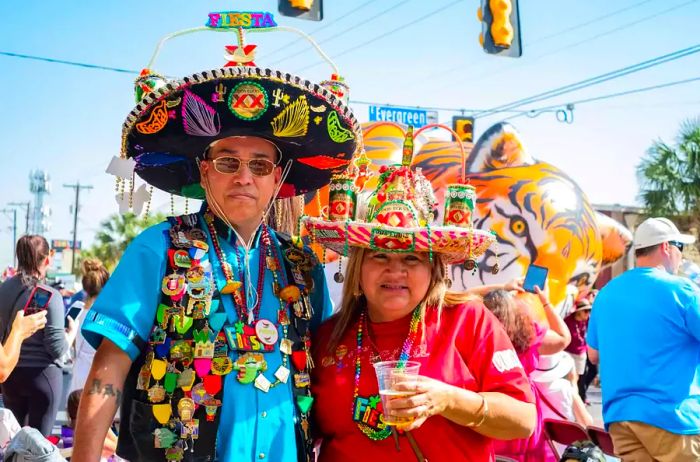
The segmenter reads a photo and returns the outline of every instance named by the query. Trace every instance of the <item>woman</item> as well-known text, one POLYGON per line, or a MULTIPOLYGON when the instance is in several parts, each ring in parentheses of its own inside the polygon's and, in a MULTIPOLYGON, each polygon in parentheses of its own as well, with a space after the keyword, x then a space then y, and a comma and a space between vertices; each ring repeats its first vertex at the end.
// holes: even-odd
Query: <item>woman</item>
MULTIPOLYGON (((536 369, 541 355, 553 355, 563 350, 570 341, 571 337, 568 329, 564 322, 554 311, 546 294, 536 287, 537 294, 540 299, 549 327, 543 326, 533 321, 528 312, 528 308, 515 298, 508 290, 500 289, 490 291, 484 297, 484 304, 498 319, 504 327, 516 351, 526 373, 529 378, 536 369)), ((537 399, 538 419, 534 433, 527 439, 504 441, 498 441, 495 445, 496 454, 507 456, 523 462, 528 461, 554 460, 554 456, 549 453, 548 447, 542 433, 542 409, 541 397, 535 385, 531 382, 532 389, 537 399)), ((508 283, 506 287, 518 287, 518 284, 508 283)))
POLYGON ((77 326, 69 320, 69 328, 64 329, 64 308, 60 293, 54 289, 42 284, 51 263, 51 255, 47 241, 42 236, 28 235, 20 238, 16 247, 18 266, 18 274, 4 283, 2 289, 5 296, 0 297, 0 323, 8 326, 16 317, 17 313, 25 307, 34 288, 38 286, 50 292, 51 296, 45 309, 46 315, 46 325, 44 329, 37 331, 23 343, 16 368, 2 385, 2 390, 5 406, 13 412, 20 424, 32 426, 46 436, 51 432, 61 400, 63 385, 63 376, 61 368, 61 359, 77 332, 77 326))
POLYGON ((350 251, 340 311, 320 328, 315 340, 312 390, 315 396, 314 413, 321 442, 320 461, 352 461, 361 459, 389 461, 426 460, 433 462, 463 460, 494 461, 491 439, 526 438, 534 429, 536 413, 529 384, 504 330, 479 300, 449 293, 447 263, 460 263, 485 251, 492 239, 491 234, 466 228, 433 226, 434 195, 430 184, 423 176, 405 166, 383 169, 377 189, 369 199, 365 221, 328 221, 306 218, 306 225, 316 242, 343 253, 343 248, 357 247, 350 251), (394 385, 393 392, 398 395, 382 406, 372 364, 384 360, 410 360, 420 362, 420 376, 394 385), (396 431, 384 423, 385 416, 395 419, 413 420, 396 431), (435 233, 452 233, 450 241, 434 238, 435 233), (397 247, 413 251, 395 253, 397 247), (386 224, 397 224, 386 231, 386 224))
MULTIPOLYGON (((109 278, 109 273, 100 261, 96 259, 85 259, 82 263, 82 285, 86 295, 85 301, 76 301, 71 307, 82 307, 81 313, 76 317, 76 322, 80 325, 100 292, 109 278)), ((95 353, 95 349, 89 344, 81 334, 76 337, 75 350, 75 358, 73 366, 73 374, 70 386, 70 392, 83 388, 92 364, 95 353)))

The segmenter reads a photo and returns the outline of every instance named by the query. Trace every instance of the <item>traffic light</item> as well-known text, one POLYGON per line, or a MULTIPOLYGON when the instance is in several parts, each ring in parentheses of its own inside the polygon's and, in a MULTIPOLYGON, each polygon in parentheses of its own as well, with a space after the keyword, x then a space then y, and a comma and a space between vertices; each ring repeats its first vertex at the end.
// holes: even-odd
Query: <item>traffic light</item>
POLYGON ((479 38, 481 45, 486 53, 512 57, 520 57, 522 54, 522 49, 520 31, 518 0, 481 0, 481 5, 477 12, 477 16, 482 25, 482 31, 479 38))
POLYGON ((473 142, 474 126, 474 117, 453 116, 452 124, 452 128, 459 136, 459 140, 454 140, 452 141, 473 142))
POLYGON ((279 0, 278 7, 279 13, 285 16, 289 16, 299 19, 303 19, 317 21, 321 21, 323 18, 323 7, 322 0, 279 0))

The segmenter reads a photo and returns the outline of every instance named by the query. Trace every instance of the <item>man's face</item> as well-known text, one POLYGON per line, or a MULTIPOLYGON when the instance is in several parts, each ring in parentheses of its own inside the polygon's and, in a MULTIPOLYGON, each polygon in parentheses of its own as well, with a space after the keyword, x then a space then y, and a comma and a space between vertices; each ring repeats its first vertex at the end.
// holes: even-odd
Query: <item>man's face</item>
POLYGON ((200 170, 201 176, 201 185, 207 192, 209 200, 215 200, 233 226, 237 226, 249 224, 260 220, 264 211, 270 202, 281 177, 281 168, 275 165, 269 174, 261 176, 253 174, 251 170, 256 171, 247 162, 256 159, 261 159, 276 163, 278 155, 277 148, 270 142, 264 139, 256 137, 230 137, 218 141, 215 145, 210 148, 207 157, 201 164, 200 170), (223 173, 219 170, 230 171, 237 163, 239 168, 233 173, 223 173), (239 160, 226 159, 224 158, 234 158, 239 160))
POLYGON ((683 245, 678 243, 672 242, 668 242, 664 244, 668 247, 667 250, 668 261, 666 266, 668 271, 672 274, 676 275, 677 274, 683 259, 682 249, 680 249, 683 245))

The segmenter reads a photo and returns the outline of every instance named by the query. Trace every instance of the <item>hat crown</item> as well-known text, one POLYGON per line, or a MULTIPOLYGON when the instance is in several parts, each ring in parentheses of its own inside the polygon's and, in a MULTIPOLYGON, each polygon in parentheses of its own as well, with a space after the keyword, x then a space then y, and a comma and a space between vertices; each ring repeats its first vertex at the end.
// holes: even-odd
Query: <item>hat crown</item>
POLYGON ((434 218, 434 210, 437 204, 433 189, 430 183, 420 171, 414 171, 404 165, 395 165, 382 170, 376 189, 369 197, 366 220, 367 222, 381 224, 394 227, 412 228, 425 227, 430 225, 434 218))
POLYGON ((684 243, 692 243, 695 239, 689 235, 682 234, 671 220, 661 217, 649 218, 642 222, 636 229, 634 235, 634 248, 637 249, 654 246, 669 241, 678 240, 684 243))

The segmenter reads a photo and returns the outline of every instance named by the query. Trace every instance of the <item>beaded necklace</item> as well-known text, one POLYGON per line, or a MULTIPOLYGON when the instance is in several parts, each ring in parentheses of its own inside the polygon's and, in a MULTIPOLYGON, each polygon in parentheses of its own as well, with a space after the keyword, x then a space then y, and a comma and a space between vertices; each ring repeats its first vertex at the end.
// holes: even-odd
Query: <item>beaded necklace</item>
MULTIPOLYGON (((362 310, 357 329, 357 343, 355 363, 355 367, 354 390, 351 411, 351 415, 354 415, 354 407, 359 395, 359 388, 361 372, 361 358, 363 338, 363 330, 368 330, 366 310, 362 310)), ((420 318, 420 306, 414 309, 411 320, 408 333, 403 345, 399 358, 399 367, 403 367, 410 357, 410 353, 416 338, 417 338, 420 318)), ((369 438, 376 441, 386 439, 391 433, 391 426, 386 426, 381 430, 376 430, 358 421, 357 424, 358 428, 369 438)))
POLYGON ((214 219, 210 212, 205 214, 205 221, 212 238, 212 242, 222 271, 226 279, 226 284, 222 292, 224 294, 234 293, 233 298, 239 320, 252 324, 259 316, 260 308, 262 304, 265 263, 264 255, 269 255, 269 231, 266 225, 262 224, 261 237, 261 248, 259 260, 258 279, 256 290, 257 299, 254 307, 250 308, 247 305, 247 298, 245 290, 241 290, 241 286, 244 281, 244 277, 243 270, 245 262, 241 262, 240 251, 236 244, 235 248, 237 264, 239 271, 239 281, 234 280, 233 274, 230 265, 224 252, 222 251, 219 238, 214 225, 214 219))
MULTIPOLYGON (((255 319, 259 314, 261 303, 265 268, 268 267, 273 277, 273 288, 285 287, 287 282, 276 246, 272 244, 271 237, 267 226, 263 225, 260 238, 261 246, 257 293, 258 299, 255 309, 255 319)), ((278 296, 279 305, 277 325, 282 328, 282 332, 280 344, 280 350, 282 357, 282 366, 274 373, 275 381, 271 382, 261 373, 267 385, 266 391, 288 381, 289 372, 289 357, 292 352, 292 347, 288 338, 289 319, 287 315, 287 302, 278 296)), ((221 249, 217 234, 213 224, 213 216, 206 214, 205 218, 221 268, 227 280, 227 285, 234 282, 232 272, 226 260, 226 256, 221 249)), ((233 295, 239 319, 244 320, 246 303, 239 303, 233 295)), ((242 278, 240 259, 237 252, 237 261, 239 268, 239 274, 242 278)))

